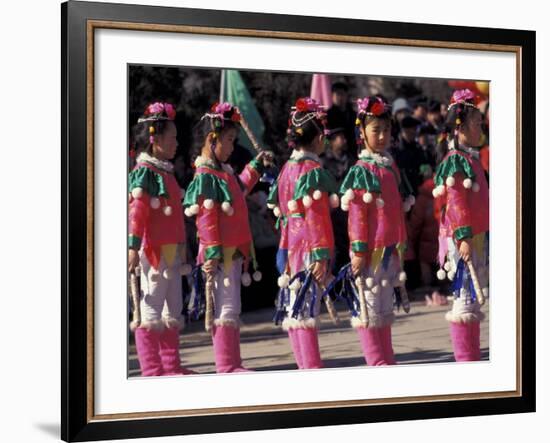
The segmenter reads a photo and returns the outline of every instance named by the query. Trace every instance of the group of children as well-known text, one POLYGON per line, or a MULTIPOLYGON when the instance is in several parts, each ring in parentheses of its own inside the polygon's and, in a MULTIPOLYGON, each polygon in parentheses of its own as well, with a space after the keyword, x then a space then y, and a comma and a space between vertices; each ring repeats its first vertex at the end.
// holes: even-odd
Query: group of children
MULTIPOLYGON (((318 339, 319 316, 322 300, 330 307, 335 296, 345 300, 351 312, 351 324, 356 330, 368 366, 395 364, 391 333, 395 299, 406 304, 404 260, 407 239, 404 213, 415 203, 405 180, 387 150, 391 136, 391 108, 382 97, 372 96, 357 100, 356 138, 360 157, 349 170, 339 188, 329 172, 323 168, 319 156, 325 150, 328 131, 325 109, 311 98, 299 98, 290 111, 287 133, 290 155, 269 192, 268 207, 273 210, 281 234, 277 259, 279 293, 276 318, 287 332, 298 369, 323 368, 318 339), (330 210, 339 206, 348 213, 349 262, 334 279, 330 272, 335 250, 330 210)), ((136 142, 141 151, 129 178, 129 273, 140 271, 140 297, 141 323, 134 328, 136 345, 142 376, 193 373, 180 365, 179 331, 182 326, 181 274, 189 274, 190 266, 186 264, 184 216, 195 217, 199 242, 196 278, 206 277, 212 282, 214 317, 211 332, 217 373, 247 371, 241 361, 239 326, 241 284, 261 279, 255 260, 245 198, 259 180, 264 168, 274 162, 271 153, 262 151, 237 175, 227 163, 243 120, 238 108, 228 103, 216 103, 201 119, 203 147, 195 162, 195 175, 184 196, 174 177, 171 161, 177 148, 174 106, 167 103, 152 103, 138 121, 141 131, 136 142)), ((479 305, 488 292, 488 186, 475 149, 481 133, 481 115, 471 91, 463 90, 454 92, 449 108, 448 151, 435 173, 434 197, 441 199, 439 254, 441 268, 437 277, 450 277, 455 300, 447 315, 456 361, 472 361, 480 359, 479 326, 483 316, 479 305), (484 294, 478 294, 479 282, 484 294)))

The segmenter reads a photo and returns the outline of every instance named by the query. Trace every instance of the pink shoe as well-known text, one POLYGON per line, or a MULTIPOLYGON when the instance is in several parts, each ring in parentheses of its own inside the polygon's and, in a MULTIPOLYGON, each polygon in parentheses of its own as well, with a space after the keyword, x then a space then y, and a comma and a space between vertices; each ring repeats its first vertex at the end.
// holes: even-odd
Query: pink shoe
POLYGON ((232 326, 224 325, 219 326, 214 326, 212 334, 215 357, 216 372, 219 373, 244 372, 248 372, 249 370, 242 367, 242 362, 240 354, 240 334, 239 329, 232 326))
POLYGON ((288 333, 291 346, 298 368, 299 370, 304 368, 303 364, 302 353, 297 329, 293 328, 289 328, 288 333))
POLYGON ((315 369, 322 368, 323 364, 321 360, 319 346, 317 328, 313 327, 307 327, 303 328, 296 328, 296 331, 301 351, 302 363, 302 369, 315 369))
POLYGON ((375 327, 358 327, 357 330, 365 359, 367 365, 372 366, 387 365, 389 364, 386 358, 383 339, 380 333, 381 328, 375 327))
POLYGON ((145 328, 137 328, 135 331, 135 336, 136 348, 142 376, 158 376, 163 375, 163 370, 161 360, 159 353, 159 349, 160 331, 153 329, 149 330, 145 328))
POLYGON ((475 322, 462 323, 450 322, 450 330, 454 354, 456 362, 467 361, 478 361, 480 358, 479 339, 479 335, 475 336, 479 333, 479 322, 473 321, 475 322))
POLYGON ((173 328, 165 328, 160 336, 160 350, 159 352, 161 359, 163 370, 163 375, 182 375, 197 374, 194 371, 181 367, 179 351, 179 333, 178 328, 171 327, 173 328))
POLYGON ((384 352, 384 359, 388 365, 396 365, 392 343, 392 336, 391 325, 387 325, 380 328, 379 335, 380 339, 381 339, 384 352))

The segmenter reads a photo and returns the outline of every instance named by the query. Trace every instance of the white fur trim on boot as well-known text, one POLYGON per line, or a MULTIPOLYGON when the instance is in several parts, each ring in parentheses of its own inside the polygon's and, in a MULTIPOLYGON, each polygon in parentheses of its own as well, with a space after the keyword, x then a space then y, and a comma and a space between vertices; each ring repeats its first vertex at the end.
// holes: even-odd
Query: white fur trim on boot
POLYGON ((445 315, 446 320, 450 322, 459 323, 470 323, 476 321, 481 322, 485 318, 485 314, 482 312, 476 312, 478 313, 470 312, 457 314, 452 311, 447 311, 445 315))

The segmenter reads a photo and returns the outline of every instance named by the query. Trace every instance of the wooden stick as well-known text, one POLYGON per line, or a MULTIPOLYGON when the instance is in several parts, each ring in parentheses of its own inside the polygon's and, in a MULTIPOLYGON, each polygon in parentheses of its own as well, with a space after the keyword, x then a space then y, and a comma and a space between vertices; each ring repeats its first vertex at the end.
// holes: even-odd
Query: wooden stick
POLYGON ((139 274, 140 272, 139 267, 137 267, 129 274, 130 280, 130 289, 132 301, 132 310, 133 316, 132 321, 130 324, 130 330, 135 331, 141 324, 140 298, 139 274))
POLYGON ((402 286, 399 287, 403 309, 405 313, 409 313, 410 311, 410 303, 407 291, 405 286, 405 282, 403 282, 402 286))
MULTIPOLYGON (((338 314, 334 306, 332 299, 331 299, 329 294, 327 293, 324 298, 326 308, 331 320, 335 325, 339 325, 340 322, 338 314)), ((322 283, 318 282, 318 285, 322 292, 326 292, 326 286, 322 283)))
POLYGON ((261 147, 260 147, 258 142, 241 112, 241 117, 240 122, 241 126, 252 144, 254 148, 257 152, 261 152, 261 147))
POLYGON ((206 297, 205 323, 205 331, 211 331, 214 321, 214 285, 214 273, 209 272, 206 275, 205 293, 206 297))
POLYGON ((369 323, 368 311, 367 306, 365 294, 365 286, 363 277, 360 274, 356 279, 356 284, 359 292, 360 314, 360 321, 363 323, 364 327, 368 327, 369 323))
POLYGON ((478 278, 477 273, 471 260, 472 259, 468 259, 466 262, 468 266, 470 273, 474 286, 479 304, 483 306, 485 302, 485 298, 482 291, 478 278))

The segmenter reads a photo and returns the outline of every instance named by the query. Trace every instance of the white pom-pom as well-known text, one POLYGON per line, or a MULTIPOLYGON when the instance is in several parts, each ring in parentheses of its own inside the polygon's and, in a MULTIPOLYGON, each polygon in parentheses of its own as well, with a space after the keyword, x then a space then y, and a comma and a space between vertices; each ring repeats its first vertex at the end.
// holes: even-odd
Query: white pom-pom
POLYGON ((168 280, 172 279, 174 277, 174 273, 172 269, 170 268, 166 268, 163 272, 163 277, 168 280))
POLYGON ((301 281, 300 283, 299 279, 295 279, 289 287, 290 289, 291 290, 295 292, 299 290, 301 287, 301 281))
POLYGON ((362 277, 358 276, 357 278, 356 276, 355 282, 356 286, 358 286, 359 287, 362 283, 362 277))
POLYGON ((165 206, 163 209, 163 213, 167 216, 171 216, 172 214, 172 207, 170 206, 165 206))
POLYGON ((432 189, 432 194, 434 198, 437 198, 439 195, 438 191, 438 187, 434 187, 433 191, 432 189))
POLYGON ((448 187, 453 187, 455 184, 455 180, 453 176, 450 176, 446 178, 446 182, 445 182, 448 187))
POLYGON ((229 211, 225 214, 228 216, 230 216, 230 217, 234 215, 234 209, 232 206, 229 211))
POLYGON ((384 204, 384 200, 381 198, 377 198, 376 200, 376 204, 377 208, 383 208, 385 203, 384 204))
POLYGON ((381 284, 381 286, 385 288, 389 286, 389 280, 385 279, 382 279, 381 284))
POLYGON ((354 199, 355 194, 354 193, 353 189, 347 189, 344 195, 344 197, 348 202, 354 199))
POLYGON ((453 271, 449 271, 451 272, 448 272, 447 276, 450 281, 453 281, 455 276, 455 272, 453 271))
MULTIPOLYGON (((339 206, 340 202, 340 200, 337 194, 336 193, 332 193, 334 194, 331 194, 329 199, 330 203, 330 205, 332 208, 336 208, 339 206)), ((314 196, 315 198, 315 195, 314 196)))
POLYGON ((443 269, 448 272, 449 271, 451 270, 451 263, 448 261, 446 261, 443 266, 443 269))
POLYGON ((224 201, 221 206, 222 211, 227 214, 232 211, 233 208, 232 207, 229 201, 224 201))
POLYGON ((399 274, 398 278, 401 283, 403 283, 407 280, 407 276, 406 272, 402 271, 399 274))
POLYGON ((273 210, 273 212, 275 216, 276 217, 280 217, 281 213, 280 208, 277 206, 275 206, 273 210))
POLYGON ((257 282, 261 281, 262 277, 262 273, 259 271, 255 271, 252 275, 252 279, 256 282, 257 282))
POLYGON ((192 271, 192 267, 190 264, 186 263, 180 266, 180 274, 184 276, 189 275, 192 271))
POLYGON ((242 285, 246 287, 250 286, 252 280, 250 275, 248 272, 244 272, 241 276, 241 281, 242 285))
POLYGON ((476 182, 474 182, 472 186, 472 190, 475 192, 479 192, 480 188, 480 185, 476 182))
POLYGON ((292 212, 297 210, 298 206, 298 204, 296 200, 289 200, 287 203, 288 210, 292 212))
POLYGON ((318 189, 313 192, 313 199, 318 200, 320 200, 322 196, 322 192, 318 189))
POLYGON ((192 217, 193 215, 192 211, 191 211, 190 207, 186 208, 185 207, 184 214, 188 217, 192 217))
POLYGON ((440 185, 436 187, 435 187, 433 191, 432 190, 432 195, 436 198, 440 196, 444 195, 445 191, 445 187, 444 185, 440 185))
POLYGON ((199 212, 200 208, 198 204, 194 204, 190 206, 190 210, 192 215, 197 215, 199 212))
POLYGON ((415 204, 416 200, 414 195, 410 194, 407 198, 407 200, 409 204, 411 207, 415 204))
POLYGON ((276 205, 271 203, 267 203, 267 207, 272 210, 276 207, 276 205))
POLYGON ((161 204, 159 199, 155 197, 154 197, 150 199, 150 204, 151 208, 156 209, 158 209, 159 208, 161 204))
POLYGON ((341 209, 345 212, 349 211, 349 204, 347 203, 342 199, 341 205, 341 209))
POLYGON ((313 204, 313 200, 311 196, 307 195, 302 198, 302 202, 304 206, 304 207, 309 208, 313 204))
POLYGON ((363 199, 364 203, 368 204, 372 202, 373 198, 373 194, 367 191, 363 194, 363 199))
POLYGON ((224 287, 230 287, 231 283, 230 278, 228 277, 224 277, 223 282, 224 287))
POLYGON ((371 292, 374 294, 378 294, 380 290, 380 286, 376 285, 372 287, 371 292))
POLYGON ((436 274, 438 279, 440 280, 444 280, 446 277, 446 273, 443 269, 439 269, 436 274))
POLYGON ((139 187, 135 187, 131 192, 132 197, 136 199, 140 199, 143 195, 143 188, 139 187))
POLYGON ((287 288, 289 284, 290 277, 289 275, 285 273, 286 274, 281 274, 278 278, 277 282, 279 287, 282 288, 287 288))
POLYGON ((159 281, 160 279, 160 273, 156 270, 152 270, 149 277, 151 280, 151 281, 155 283, 159 281))
POLYGON ((463 187, 467 189, 469 189, 471 188, 473 184, 471 179, 470 178, 466 178, 463 182, 463 187))
POLYGON ((403 208, 404 212, 409 212, 411 210, 411 206, 409 202, 406 199, 403 203, 403 208))
POLYGON ((374 279, 372 277, 368 277, 367 279, 366 277, 366 284, 367 288, 372 288, 374 285, 374 279))
POLYGON ((214 201, 211 199, 205 199, 203 203, 203 206, 204 208, 209 210, 213 208, 214 206, 214 201))

